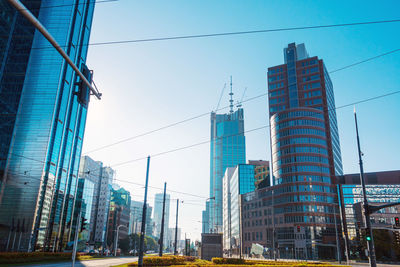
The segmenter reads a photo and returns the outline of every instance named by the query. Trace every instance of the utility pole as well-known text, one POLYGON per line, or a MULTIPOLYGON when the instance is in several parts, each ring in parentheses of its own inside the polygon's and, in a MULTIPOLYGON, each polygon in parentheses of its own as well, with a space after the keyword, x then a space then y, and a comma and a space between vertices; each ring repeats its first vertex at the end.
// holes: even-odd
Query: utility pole
POLYGON ((174 255, 177 255, 177 243, 178 227, 178 213, 179 203, 179 199, 177 199, 176 217, 176 221, 175 236, 174 251, 174 255))
POLYGON ((139 249, 139 253, 138 266, 141 267, 143 266, 143 258, 144 246, 145 226, 146 222, 147 204, 147 196, 148 186, 149 170, 150 160, 150 156, 148 156, 147 161, 146 181, 145 184, 145 191, 143 207, 142 216, 142 220, 141 231, 139 249))
POLYGON ((187 243, 186 232, 185 235, 185 256, 187 256, 187 243))
POLYGON ((163 205, 162 214, 162 216, 161 227, 159 243, 160 244, 159 251, 159 256, 162 257, 163 253, 163 247, 164 229, 165 211, 166 192, 166 181, 164 184, 163 205))
POLYGON ((76 256, 78 241, 78 234, 80 229, 81 219, 81 211, 79 214, 77 225, 75 232, 75 237, 73 249, 72 258, 72 267, 76 266, 75 265, 76 256))
POLYGON ((370 238, 367 238, 367 242, 369 261, 371 267, 375 267, 377 266, 376 261, 376 257, 374 243, 372 227, 371 228, 370 214, 368 202, 366 194, 366 190, 364 178, 363 164, 362 157, 362 153, 360 147, 360 143, 358 131, 357 117, 355 107, 354 109, 354 114, 356 130, 357 141, 358 151, 360 170, 360 179, 362 187, 364 215, 366 223, 366 232, 368 236, 368 233, 370 238))

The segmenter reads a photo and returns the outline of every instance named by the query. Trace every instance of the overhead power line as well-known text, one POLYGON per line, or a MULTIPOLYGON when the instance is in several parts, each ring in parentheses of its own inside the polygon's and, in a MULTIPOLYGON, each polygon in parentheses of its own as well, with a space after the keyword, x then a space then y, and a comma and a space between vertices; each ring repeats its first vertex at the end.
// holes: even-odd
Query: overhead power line
MULTIPOLYGON (((309 26, 289 27, 285 28, 263 29, 259 30, 239 31, 230 32, 212 33, 204 34, 184 35, 164 37, 159 37, 139 39, 123 40, 112 41, 96 42, 81 45, 83 46, 92 46, 113 45, 117 44, 140 43, 147 42, 166 41, 188 39, 204 38, 229 36, 238 35, 243 35, 254 34, 267 33, 287 31, 304 30, 317 29, 326 28, 343 27, 356 26, 376 24, 395 23, 400 22, 400 19, 394 19, 390 20, 386 20, 372 21, 363 22, 343 23, 337 24, 319 25, 309 26)), ((51 47, 38 47, 33 49, 45 49, 51 47)))
MULTIPOLYGON (((385 94, 380 95, 373 97, 364 99, 340 106, 333 109, 328 110, 328 111, 332 110, 336 110, 362 103, 368 102, 374 100, 385 97, 393 95, 400 93, 400 90, 392 92, 385 94)), ((165 151, 157 153, 150 155, 152 158, 163 155, 179 151, 198 146, 209 143, 212 141, 210 140, 206 140, 204 141, 185 146, 165 151)), ((223 137, 223 138, 227 138, 259 130, 266 128, 271 126, 268 124, 263 126, 255 128, 242 132, 223 137)), ((147 158, 147 155, 146 157, 142 157, 110 165, 110 167, 115 167, 143 160, 147 158)))
MULTIPOLYGON (((332 110, 336 110, 351 106, 358 104, 367 102, 385 97, 391 96, 400 93, 400 90, 395 91, 373 97, 367 98, 350 103, 339 106, 329 110, 328 111, 332 110)), ((207 141, 200 142, 185 146, 153 154, 151 157, 155 157, 175 152, 202 145, 206 144, 211 142, 211 140, 205 140, 207 141)), ((270 125, 268 124, 263 126, 251 129, 237 134, 233 134, 228 136, 222 137, 221 139, 235 136, 263 129, 270 127, 270 125)), ((143 157, 131 160, 130 160, 109 166, 112 167, 124 165, 138 161, 146 159, 148 157, 143 157)), ((168 190, 168 191, 192 196, 202 198, 207 198, 205 197, 190 193, 173 190, 168 190)), ((13 155, 35 161, 40 162, 45 164, 46 162, 28 157, 20 155, 14 153, 10 153, 13 155)), ((142 184, 124 180, 114 179, 127 183, 136 184, 142 186, 142 184)), ((91 173, 96 170, 87 170, 91 173)), ((153 188, 160 189, 162 188, 150 186, 153 188)), ((32 176, 24 174, 25 176, 32 177, 32 176)), ((40 179, 39 177, 34 179, 40 179)), ((11 173, 13 172, 8 171, 11 173)))
POLYGON ((365 59, 343 67, 338 69, 336 69, 328 73, 334 73, 345 69, 350 68, 363 63, 379 58, 393 53, 398 52, 400 51, 400 48, 392 50, 391 51, 380 54, 376 56, 365 59))
MULTIPOLYGON (((88 151, 82 154, 87 155, 94 152, 108 148, 113 146, 145 136, 153 133, 173 127, 196 119, 201 118, 210 114, 210 112, 206 112, 180 121, 178 121, 149 131, 133 136, 105 145, 99 147, 88 151)), ((369 61, 400 51, 400 48, 399 48, 369 58, 347 65, 329 72, 331 74, 343 70, 350 68, 369 61)), ((240 102, 240 104, 248 102, 268 95, 268 93, 264 93, 259 95, 249 98, 240 102)), ((215 112, 229 108, 229 105, 216 109, 215 112)))

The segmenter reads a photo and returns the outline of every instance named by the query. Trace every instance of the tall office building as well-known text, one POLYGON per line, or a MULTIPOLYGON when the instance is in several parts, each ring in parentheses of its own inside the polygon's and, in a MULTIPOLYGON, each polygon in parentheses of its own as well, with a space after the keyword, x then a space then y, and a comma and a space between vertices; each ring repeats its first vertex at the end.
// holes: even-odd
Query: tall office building
POLYGON ((125 239, 128 235, 129 231, 130 217, 130 211, 131 199, 130 192, 116 184, 113 184, 111 193, 110 208, 108 219, 107 232, 107 246, 115 251, 115 241, 117 237, 116 235, 118 230, 118 240, 125 239), (120 227, 122 225, 125 227, 120 227))
MULTIPOLYGON (((143 209, 143 202, 135 201, 131 200, 131 207, 130 228, 130 233, 140 234, 141 230, 142 219, 143 209)), ((153 208, 147 203, 146 214, 146 222, 145 235, 149 236, 153 236, 153 221, 151 217, 153 208)))
POLYGON ((275 231, 281 257, 293 250, 299 258, 335 258, 336 252, 336 234, 340 229, 340 221, 334 177, 342 174, 342 166, 334 97, 332 83, 323 61, 317 57, 309 57, 304 44, 296 45, 292 42, 284 51, 285 64, 268 68, 269 109, 271 132, 272 164, 273 181, 276 186, 274 191, 275 231))
POLYGON ((79 175, 85 188, 92 188, 92 192, 91 196, 92 200, 91 210, 86 212, 86 213, 90 212, 90 217, 91 221, 88 225, 89 239, 87 240, 90 244, 98 247, 102 245, 104 241, 107 224, 112 184, 112 181, 114 177, 115 171, 109 167, 103 167, 103 163, 99 161, 95 161, 88 156, 82 156, 80 164, 79 175))
MULTIPOLYGON (((156 238, 160 238, 161 230, 162 217, 163 205, 163 198, 164 194, 162 193, 157 193, 156 195, 155 193, 154 208, 154 213, 153 217, 155 225, 155 231, 154 235, 156 238)), ((165 206, 164 225, 164 239, 163 237, 164 246, 167 247, 168 241, 167 237, 168 237, 169 222, 170 206, 170 195, 166 194, 165 206)))
MULTIPOLYGON (((217 114, 214 112, 211 113, 211 131, 210 154, 210 204, 208 223, 210 228, 208 232, 218 233, 222 233, 223 229, 222 228, 222 210, 223 206, 222 199, 222 181, 226 168, 230 167, 234 167, 238 164, 245 164, 246 158, 244 128, 244 121, 243 108, 238 108, 235 112, 233 109, 233 101, 231 97, 230 103, 231 103, 229 113, 225 114, 217 114)), ((231 96, 233 95, 231 90, 231 96)))
MULTIPOLYGON (((0 249, 18 251, 46 250, 59 251, 73 238, 72 233, 76 226, 73 219, 78 179, 78 170, 85 127, 87 106, 78 103, 76 95, 78 78, 72 69, 43 36, 30 25, 28 21, 5 1, 0 1, 0 26, 2 37, 0 43, 0 165, 1 182, 0 197, 0 249), (10 237, 18 234, 18 243, 10 237), (15 233, 16 225, 20 225, 19 232, 15 233)), ((77 66, 84 68, 95 2, 82 0, 65 0, 62 5, 57 5, 58 1, 52 0, 24 0, 24 4, 41 22, 64 49, 77 66)))

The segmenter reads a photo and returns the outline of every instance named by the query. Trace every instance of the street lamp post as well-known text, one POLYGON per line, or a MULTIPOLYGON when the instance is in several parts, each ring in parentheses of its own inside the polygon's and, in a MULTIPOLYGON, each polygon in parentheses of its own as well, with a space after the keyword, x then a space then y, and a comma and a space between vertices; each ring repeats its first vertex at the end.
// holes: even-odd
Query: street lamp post
POLYGON ((363 199, 363 203, 364 213, 366 224, 366 229, 367 235, 369 234, 370 239, 367 239, 367 245, 369 252, 368 250, 369 262, 371 267, 375 267, 377 266, 376 261, 376 257, 374 244, 372 226, 371 228, 370 214, 368 202, 366 194, 366 188, 364 178, 363 164, 362 157, 362 153, 360 147, 360 143, 358 131, 357 117, 355 107, 354 109, 354 114, 356 130, 357 141, 358 151, 360 170, 360 178, 362 187, 363 199))
POLYGON ((115 243, 114 254, 115 258, 117 255, 118 243, 118 239, 119 231, 120 227, 124 227, 128 229, 127 226, 123 225, 119 225, 117 228, 116 233, 115 243))

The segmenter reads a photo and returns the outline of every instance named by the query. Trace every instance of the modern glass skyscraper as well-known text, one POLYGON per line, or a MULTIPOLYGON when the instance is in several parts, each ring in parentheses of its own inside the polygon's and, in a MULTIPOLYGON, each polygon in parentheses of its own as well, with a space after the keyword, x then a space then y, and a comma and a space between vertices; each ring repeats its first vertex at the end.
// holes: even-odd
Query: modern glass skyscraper
MULTIPOLYGON (((164 194, 162 193, 157 193, 156 195, 155 193, 154 208, 154 215, 153 215, 155 226, 155 234, 154 232, 155 237, 160 238, 161 230, 162 217, 163 207, 163 198, 164 194)), ((165 204, 164 225, 164 238, 163 243, 166 248, 168 244, 167 236, 168 237, 169 222, 170 208, 170 195, 166 194, 165 204)))
POLYGON ((210 156, 210 195, 209 226, 210 228, 208 232, 218 233, 222 233, 223 220, 222 211, 223 206, 222 197, 222 182, 225 171, 227 167, 234 167, 239 164, 245 164, 246 158, 244 128, 244 120, 243 109, 239 108, 234 112, 232 108, 228 114, 217 114, 214 112, 211 113, 211 133, 210 156))
MULTIPOLYGON (((71 233, 76 226, 73 220, 78 181, 78 171, 85 126, 87 109, 78 103, 77 98, 74 94, 77 90, 76 84, 79 80, 73 70, 43 36, 38 32, 14 9, 4 1, 0 2, 0 29, 2 36, 0 46, 0 152, 1 156, 0 167, 1 180, 0 199, 0 249, 17 251, 48 250, 60 251, 72 237, 71 233)), ((61 6, 56 0, 27 0, 23 2, 42 23, 64 49, 77 66, 82 67, 86 60, 90 32, 94 8, 94 1, 76 0, 65 0, 61 6)))
POLYGON ((280 256, 284 257, 289 252, 301 258, 335 258, 337 244, 336 240, 340 220, 337 199, 337 192, 334 183, 335 176, 342 175, 342 166, 334 97, 332 83, 322 59, 315 57, 309 57, 304 44, 297 45, 293 43, 284 48, 285 64, 268 68, 269 108, 271 131, 272 162, 273 180, 275 187, 274 202, 275 230, 280 256))

